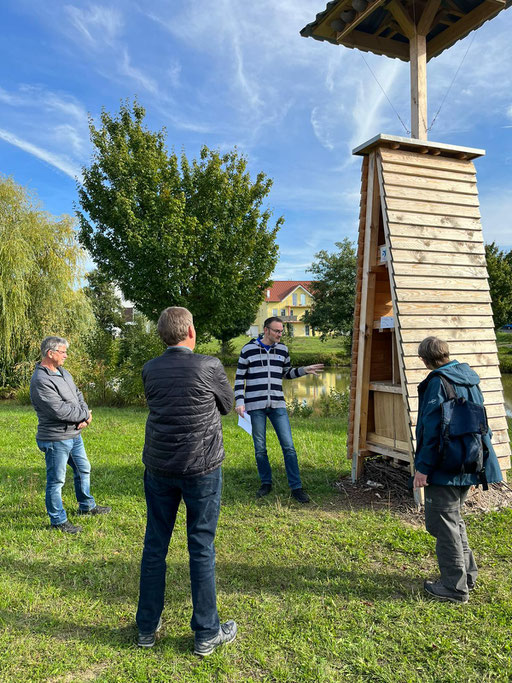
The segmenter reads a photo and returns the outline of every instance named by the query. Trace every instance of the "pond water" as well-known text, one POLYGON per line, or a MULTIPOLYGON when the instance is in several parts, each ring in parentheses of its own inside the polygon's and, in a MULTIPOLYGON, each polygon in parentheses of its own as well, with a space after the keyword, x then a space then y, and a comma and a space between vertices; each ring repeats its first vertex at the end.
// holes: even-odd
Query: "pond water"
MULTIPOLYGON (((350 368, 342 367, 344 368, 327 369, 319 376, 309 375, 293 380, 283 382, 283 387, 286 401, 296 398, 300 401, 306 400, 308 404, 312 406, 321 394, 329 393, 333 388, 339 391, 343 391, 349 388, 350 380, 350 368)), ((512 419, 512 374, 503 374, 502 379, 504 392, 506 412, 508 417, 512 419)), ((232 386, 234 383, 236 368, 230 367, 225 369, 232 386)))

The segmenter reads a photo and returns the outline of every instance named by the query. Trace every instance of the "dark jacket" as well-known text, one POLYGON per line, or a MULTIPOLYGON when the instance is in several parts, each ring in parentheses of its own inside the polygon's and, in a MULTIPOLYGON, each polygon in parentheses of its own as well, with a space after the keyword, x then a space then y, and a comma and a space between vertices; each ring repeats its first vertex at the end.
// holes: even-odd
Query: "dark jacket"
POLYGON ((82 432, 76 428, 79 423, 88 419, 89 410, 82 394, 76 386, 69 372, 62 367, 56 373, 37 363, 30 384, 30 399, 38 417, 38 427, 36 438, 42 441, 59 441, 74 438, 82 432))
POLYGON ((142 373, 147 403, 150 412, 146 424, 143 461, 147 469, 160 476, 191 476, 205 474, 217 468, 224 458, 224 452, 220 414, 226 414, 232 409, 234 396, 221 363, 217 358, 198 354, 183 346, 168 347, 162 355, 151 360, 144 365, 142 373))
MULTIPOLYGON (((430 484, 464 486, 478 484, 478 478, 476 474, 451 474, 436 469, 439 453, 441 422, 441 404, 448 399, 439 375, 445 376, 453 385, 457 397, 463 397, 476 403, 483 404, 483 397, 478 385, 480 380, 477 374, 465 363, 460 363, 455 360, 434 370, 418 386, 419 409, 416 431, 417 443, 415 461, 415 468, 420 472, 428 475, 428 480, 430 484)), ((489 456, 486 461, 485 470, 488 483, 502 481, 501 470, 491 442, 492 433, 490 429, 482 438, 489 451, 489 456)))

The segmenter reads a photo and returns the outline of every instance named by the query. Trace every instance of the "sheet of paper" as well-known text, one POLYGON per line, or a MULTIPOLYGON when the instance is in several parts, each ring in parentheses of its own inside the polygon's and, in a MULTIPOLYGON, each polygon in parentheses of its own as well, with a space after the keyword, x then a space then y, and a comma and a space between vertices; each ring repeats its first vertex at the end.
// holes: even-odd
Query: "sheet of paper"
POLYGON ((394 328, 394 317, 390 316, 384 316, 380 318, 380 327, 381 329, 390 328, 394 328))
POLYGON ((250 416, 246 411, 243 416, 243 417, 238 416, 238 426, 245 430, 248 434, 252 435, 252 425, 250 416))

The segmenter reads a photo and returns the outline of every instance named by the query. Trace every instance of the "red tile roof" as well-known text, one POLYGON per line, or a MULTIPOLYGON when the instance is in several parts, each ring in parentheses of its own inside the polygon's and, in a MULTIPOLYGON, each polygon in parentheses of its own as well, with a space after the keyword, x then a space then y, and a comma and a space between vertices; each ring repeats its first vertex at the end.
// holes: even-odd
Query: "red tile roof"
POLYGON ((274 281, 272 286, 268 287, 265 291, 265 301, 270 302, 274 301, 278 302, 284 299, 299 285, 303 287, 311 294, 311 289, 312 281, 274 281))

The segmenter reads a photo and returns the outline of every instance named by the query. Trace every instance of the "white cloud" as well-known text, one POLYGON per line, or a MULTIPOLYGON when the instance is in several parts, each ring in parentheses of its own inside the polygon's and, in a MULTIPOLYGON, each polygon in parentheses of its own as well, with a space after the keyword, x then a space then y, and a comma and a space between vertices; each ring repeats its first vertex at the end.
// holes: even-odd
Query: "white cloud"
POLYGON ((331 151, 334 149, 334 144, 332 140, 332 131, 330 130, 332 125, 332 119, 326 111, 320 107, 317 106, 312 109, 310 119, 314 134, 322 146, 331 151))
POLYGON ((135 81, 145 89, 154 94, 158 92, 158 87, 156 81, 150 76, 146 74, 141 70, 131 64, 130 57, 127 50, 125 49, 122 54, 122 58, 119 64, 119 70, 121 74, 135 81))
POLYGON ((78 32, 81 37, 85 38, 86 42, 92 45, 102 45, 106 43, 111 45, 115 42, 119 35, 123 26, 123 20, 120 12, 115 9, 95 5, 91 5, 86 11, 72 5, 68 5, 63 8, 67 14, 72 25, 78 32))
POLYGON ((182 70, 182 66, 178 60, 174 59, 171 64, 168 70, 168 75, 171 85, 176 88, 180 86, 180 78, 182 70))
POLYGON ((56 154, 20 138, 6 130, 0 129, 0 139, 24 151, 58 169, 73 179, 79 178, 81 174, 80 168, 72 164, 68 159, 63 156, 56 154))
POLYGON ((0 88, 0 104, 4 104, 2 113, 3 127, 0 136, 2 140, 53 166, 73 178, 80 176, 80 169, 89 145, 88 124, 87 113, 81 103, 74 97, 67 94, 53 92, 42 87, 23 84, 15 91, 11 92, 0 88))
POLYGON ((82 136, 80 135, 75 127, 69 124, 63 124, 55 126, 54 130, 54 138, 57 144, 63 149, 71 149, 75 155, 80 156, 85 150, 86 142, 82 136))

